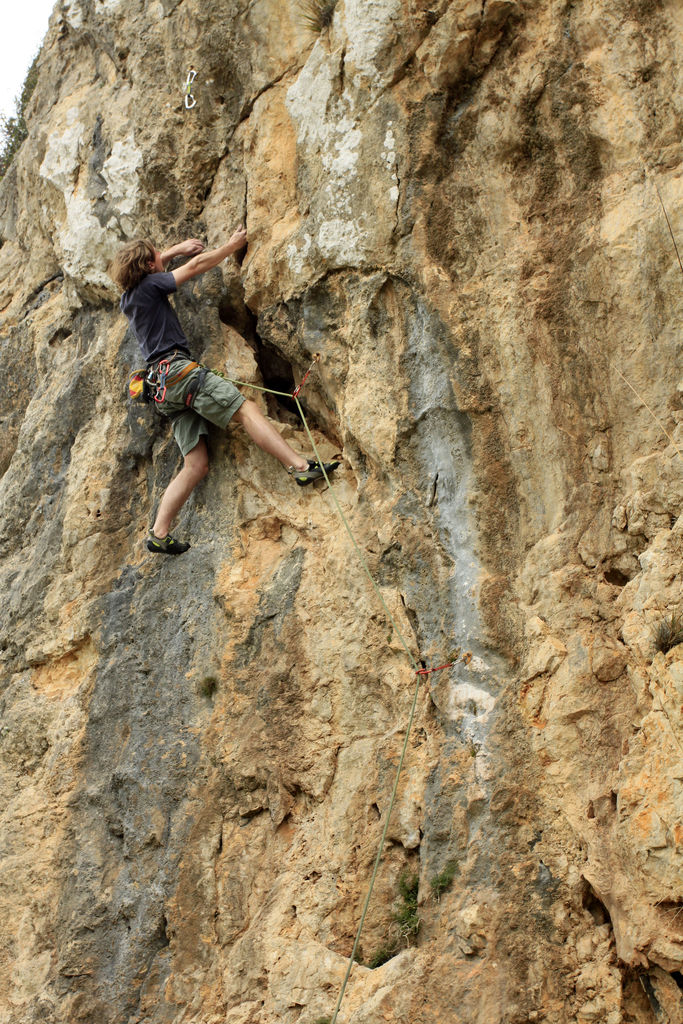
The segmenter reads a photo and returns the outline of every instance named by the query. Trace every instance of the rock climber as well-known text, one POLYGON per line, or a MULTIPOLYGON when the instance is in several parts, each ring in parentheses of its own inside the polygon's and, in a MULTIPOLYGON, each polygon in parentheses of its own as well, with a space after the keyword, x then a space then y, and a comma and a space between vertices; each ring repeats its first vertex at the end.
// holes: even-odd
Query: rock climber
MULTIPOLYGON (((181 285, 215 267, 248 244, 246 230, 240 226, 224 245, 207 252, 199 239, 188 239, 161 252, 147 239, 135 240, 122 247, 110 265, 109 274, 122 291, 120 306, 127 317, 147 363, 149 378, 157 389, 156 406, 161 413, 171 417, 174 436, 183 456, 183 466, 164 492, 146 543, 150 552, 176 555, 185 552, 191 545, 170 536, 171 524, 194 488, 208 472, 207 421, 225 429, 231 420, 238 422, 257 445, 280 461, 300 486, 304 486, 324 476, 323 469, 317 461, 306 459, 292 449, 254 402, 244 398, 234 385, 220 375, 192 361, 189 342, 167 297, 181 285), (175 257, 191 257, 185 264, 168 273, 165 268, 175 257)), ((333 473, 340 463, 323 464, 327 474, 333 473)))

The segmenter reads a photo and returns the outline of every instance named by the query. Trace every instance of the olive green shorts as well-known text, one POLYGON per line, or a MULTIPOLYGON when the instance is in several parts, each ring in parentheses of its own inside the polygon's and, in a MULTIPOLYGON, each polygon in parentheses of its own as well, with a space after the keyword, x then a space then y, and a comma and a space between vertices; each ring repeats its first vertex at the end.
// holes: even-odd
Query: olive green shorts
MULTIPOLYGON (((185 401, 199 372, 197 367, 175 385, 167 388, 164 401, 157 404, 157 409, 164 415, 171 417, 174 436, 183 456, 187 455, 198 443, 202 436, 208 436, 208 421, 224 430, 245 399, 232 383, 212 371, 207 374, 204 383, 191 408, 186 407, 185 401)), ((169 379, 178 374, 190 360, 183 357, 172 360, 168 373, 169 379)))

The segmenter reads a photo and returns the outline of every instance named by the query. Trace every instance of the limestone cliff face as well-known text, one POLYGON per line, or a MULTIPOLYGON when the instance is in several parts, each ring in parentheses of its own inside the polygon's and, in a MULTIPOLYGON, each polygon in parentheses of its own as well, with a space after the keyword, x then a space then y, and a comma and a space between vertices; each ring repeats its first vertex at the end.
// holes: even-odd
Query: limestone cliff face
MULTIPOLYGON (((678 0, 451 0, 338 0, 331 25, 314 37, 294 0, 58 0, 42 52, 27 139, 0 188, 0 581, 0 1020, 5 1024, 295 1024, 332 1016, 383 827, 415 681, 409 661, 359 565, 324 486, 301 490, 236 429, 212 436, 212 472, 182 512, 179 532, 194 545, 180 560, 153 559, 142 546, 152 508, 179 462, 165 423, 126 404, 126 375, 141 362, 105 270, 120 240, 148 234, 164 245, 197 234, 215 246, 243 221, 251 238, 246 256, 182 288, 175 303, 199 358, 242 380, 289 391, 319 351, 321 360, 301 395, 323 453, 344 452, 338 497, 386 601, 418 659, 437 665, 457 648, 469 655, 423 683, 386 851, 339 1021, 474 1024, 677 1022, 683 969, 683 647, 656 652, 652 630, 681 608, 683 460, 679 330, 683 279, 656 190, 683 241, 682 10, 678 0), (396 936, 397 883, 406 871, 419 875, 419 936, 380 967, 367 966, 396 936), (449 864, 456 875, 437 900, 431 884, 449 864), (195 108, 184 109, 182 88, 193 65, 195 108)), ((307 453, 308 441, 290 407, 258 397, 291 443, 307 453)))

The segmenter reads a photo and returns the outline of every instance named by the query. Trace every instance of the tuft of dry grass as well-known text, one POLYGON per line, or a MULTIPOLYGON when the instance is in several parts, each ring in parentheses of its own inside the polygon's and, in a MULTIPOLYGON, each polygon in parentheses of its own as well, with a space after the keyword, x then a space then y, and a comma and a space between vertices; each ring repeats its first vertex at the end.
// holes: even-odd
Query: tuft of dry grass
POLYGON ((329 28, 332 22, 337 2, 337 0, 299 0, 298 6, 302 22, 309 30, 312 34, 319 35, 325 29, 329 28))
POLYGON ((653 635, 653 644, 656 650, 665 654, 673 648, 683 643, 683 618, 680 613, 673 613, 669 616, 659 621, 654 628, 653 635))

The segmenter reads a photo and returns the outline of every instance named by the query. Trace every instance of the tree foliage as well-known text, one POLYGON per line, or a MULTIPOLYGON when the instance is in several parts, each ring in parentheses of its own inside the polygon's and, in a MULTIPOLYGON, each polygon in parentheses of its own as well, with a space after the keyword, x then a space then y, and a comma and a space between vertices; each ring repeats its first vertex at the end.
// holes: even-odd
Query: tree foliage
POLYGON ((36 56, 31 64, 25 79, 20 96, 15 101, 15 114, 7 118, 0 116, 0 179, 3 178, 13 159, 28 133, 25 117, 25 113, 36 84, 38 75, 38 59, 36 56))

